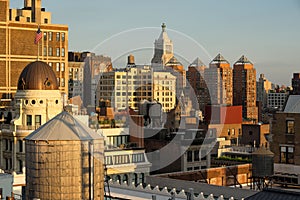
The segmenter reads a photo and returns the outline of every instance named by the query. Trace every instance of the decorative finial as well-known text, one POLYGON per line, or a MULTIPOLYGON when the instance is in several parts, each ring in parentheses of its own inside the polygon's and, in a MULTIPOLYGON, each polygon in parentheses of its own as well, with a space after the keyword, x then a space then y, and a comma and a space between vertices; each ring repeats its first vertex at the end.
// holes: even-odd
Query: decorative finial
POLYGON ((164 24, 163 22, 161 26, 162 27, 162 31, 165 32, 166 26, 165 22, 164 24))

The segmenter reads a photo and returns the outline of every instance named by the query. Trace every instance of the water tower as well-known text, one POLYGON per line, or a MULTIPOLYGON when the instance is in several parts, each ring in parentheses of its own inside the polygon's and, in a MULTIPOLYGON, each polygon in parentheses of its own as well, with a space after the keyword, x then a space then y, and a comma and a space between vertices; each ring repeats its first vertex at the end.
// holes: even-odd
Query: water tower
POLYGON ((104 146, 103 137, 90 129, 67 112, 63 112, 58 115, 25 138, 26 154, 26 199, 49 199, 53 200, 64 199, 91 199, 104 200, 104 182, 103 159, 104 146))
POLYGON ((252 153, 252 177, 253 189, 256 189, 261 190, 270 186, 271 180, 272 175, 273 177, 274 171, 274 153, 264 147, 261 147, 256 151, 252 153))

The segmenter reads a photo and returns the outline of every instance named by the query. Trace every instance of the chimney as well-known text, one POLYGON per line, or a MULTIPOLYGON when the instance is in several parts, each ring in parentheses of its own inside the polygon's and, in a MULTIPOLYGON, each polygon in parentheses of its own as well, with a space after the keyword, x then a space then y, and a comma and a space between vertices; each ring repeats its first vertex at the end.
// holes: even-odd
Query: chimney
POLYGON ((32 22, 34 22, 40 24, 41 24, 41 0, 31 0, 31 4, 32 8, 31 6, 32 16, 32 22))
POLYGON ((126 64, 130 65, 134 65, 135 63, 135 59, 133 55, 129 55, 128 58, 128 63, 126 64))
POLYGON ((31 1, 33 0, 24 0, 24 8, 31 8, 32 4, 31 1))

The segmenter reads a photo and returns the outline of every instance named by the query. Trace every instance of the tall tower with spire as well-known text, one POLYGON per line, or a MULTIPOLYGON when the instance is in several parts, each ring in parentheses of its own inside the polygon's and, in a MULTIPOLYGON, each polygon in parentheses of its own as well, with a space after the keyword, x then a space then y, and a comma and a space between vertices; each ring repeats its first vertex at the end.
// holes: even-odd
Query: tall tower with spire
POLYGON ((242 105, 243 109, 243 117, 244 119, 253 120, 255 123, 258 119, 258 108, 256 105, 256 69, 254 68, 252 63, 243 55, 234 65, 233 72, 233 104, 236 105, 242 105))
POLYGON ((166 31, 166 25, 164 22, 161 27, 162 27, 162 31, 158 39, 156 39, 154 44, 155 48, 154 51, 154 55, 151 62, 152 66, 154 70, 158 70, 163 69, 166 63, 174 56, 173 49, 173 42, 169 38, 166 31))

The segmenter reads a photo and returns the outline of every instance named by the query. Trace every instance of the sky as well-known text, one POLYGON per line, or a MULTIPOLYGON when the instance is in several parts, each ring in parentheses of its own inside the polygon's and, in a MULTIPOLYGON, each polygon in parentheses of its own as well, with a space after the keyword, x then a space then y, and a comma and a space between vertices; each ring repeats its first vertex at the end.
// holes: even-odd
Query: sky
MULTIPOLYGON (((131 53, 135 55, 137 64, 150 64, 153 53, 153 44, 160 34, 161 30, 160 26, 164 22, 167 26, 168 35, 173 41, 175 54, 184 65, 191 63, 197 56, 207 64, 215 56, 220 53, 232 64, 244 55, 253 62, 257 72, 257 78, 261 72, 270 80, 277 84, 290 85, 292 74, 300 71, 299 57, 300 53, 300 0, 189 0, 185 1, 179 0, 111 0, 107 1, 99 0, 43 0, 42 3, 46 10, 52 12, 52 23, 69 25, 69 51, 93 51, 99 54, 104 54, 112 57, 114 65, 126 66, 126 56, 131 53)), ((21 8, 24 0, 11 0, 10 8, 21 8)))

